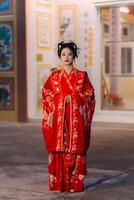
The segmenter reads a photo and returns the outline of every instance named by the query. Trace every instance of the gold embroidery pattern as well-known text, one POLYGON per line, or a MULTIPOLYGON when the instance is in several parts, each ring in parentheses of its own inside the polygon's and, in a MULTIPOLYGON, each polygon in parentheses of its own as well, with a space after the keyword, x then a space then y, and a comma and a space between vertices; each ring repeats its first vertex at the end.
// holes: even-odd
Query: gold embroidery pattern
MULTIPOLYGON (((78 116, 77 118, 79 110, 79 105, 75 96, 75 94, 72 99, 72 110, 73 108, 72 113, 72 127, 73 125, 72 130, 73 134, 72 143, 72 152, 76 152, 77 148, 78 134, 77 128, 78 126, 78 116)), ((77 78, 76 83, 77 87, 76 85, 75 90, 77 90, 77 93, 81 91, 82 90, 82 86, 83 82, 84 73, 83 73, 79 71, 77 73, 77 78)))
POLYGON ((66 81, 68 84, 70 89, 72 90, 73 88, 70 82, 70 81, 67 76, 66 73, 65 74, 63 70, 63 76, 65 77, 66 81))
POLYGON ((53 91, 46 89, 43 87, 42 90, 43 100, 42 98, 43 108, 43 127, 48 128, 48 126, 52 126, 52 112, 54 108, 54 104, 53 99, 54 95, 53 91))
POLYGON ((53 101, 54 93, 51 91, 47 89, 43 88, 42 92, 43 90, 43 95, 44 97, 42 101, 44 106, 47 102, 47 104, 49 108, 53 108, 53 101))
POLYGON ((64 97, 61 97, 59 102, 58 109, 58 116, 57 125, 58 131, 57 129, 58 133, 57 138, 57 143, 56 150, 59 151, 63 150, 64 149, 63 144, 63 131, 64 117, 64 112, 65 102, 63 98, 64 97))
POLYGON ((78 133, 77 129, 78 125, 78 119, 77 115, 78 117, 78 112, 79 106, 77 102, 75 97, 73 98, 72 99, 72 152, 76 152, 77 148, 77 145, 78 133))
POLYGON ((53 88, 55 93, 60 93, 61 92, 59 84, 59 72, 58 74, 59 69, 58 71, 54 71, 54 73, 52 73, 52 80, 53 88))
POLYGON ((54 154, 50 153, 48 155, 48 164, 49 166, 52 162, 54 158, 54 154))
MULTIPOLYGON (((57 71, 52 74, 52 78, 53 90, 57 93, 61 94, 60 82, 59 80, 61 77, 63 75, 67 82, 70 89, 72 90, 72 95, 70 95, 70 136, 71 138, 70 139, 69 152, 75 152, 77 151, 78 133, 77 126, 78 128, 78 118, 79 106, 78 102, 77 95, 73 94, 73 93, 82 94, 83 98, 82 90, 85 73, 82 72, 77 70, 72 70, 70 73, 70 75, 68 79, 67 74, 63 71, 65 70, 61 70, 60 73, 57 71), (75 84, 75 87, 72 87, 70 80, 71 80, 71 76, 72 76, 74 72, 77 72, 77 76, 75 84)), ((57 140, 56 151, 64 151, 63 136, 64 117, 65 105, 66 98, 65 97, 61 95, 59 99, 59 102, 57 110, 57 130, 57 140)), ((44 118, 46 119, 48 116, 46 112, 44 112, 44 118)), ((51 102, 50 102, 52 99, 48 97, 47 99, 51 106, 51 102)), ((86 91, 86 93, 84 95, 91 94, 91 91, 86 91)), ((90 113, 88 113, 88 118, 90 117, 90 113)), ((52 93, 50 96, 53 97, 52 93)))
POLYGON ((77 74, 77 80, 75 89, 77 92, 81 92, 82 90, 84 77, 85 75, 86 74, 80 71, 78 71, 77 74))

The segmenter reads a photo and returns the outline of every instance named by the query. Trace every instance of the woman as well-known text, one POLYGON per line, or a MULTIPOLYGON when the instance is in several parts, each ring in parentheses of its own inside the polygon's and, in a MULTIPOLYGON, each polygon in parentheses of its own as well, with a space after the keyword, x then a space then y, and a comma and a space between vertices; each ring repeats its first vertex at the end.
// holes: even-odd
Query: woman
POLYGON ((87 173, 86 160, 86 153, 88 149, 90 141, 91 124, 95 106, 95 100, 94 89, 89 79, 86 71, 81 71, 76 68, 73 63, 75 58, 78 57, 78 46, 72 41, 67 42, 63 41, 58 44, 57 52, 61 62, 61 67, 51 73, 44 85, 42 89, 43 115, 42 126, 43 134, 48 153, 49 159, 48 167, 49 177, 49 190, 57 190, 61 192, 67 191, 74 192, 80 192, 84 190, 84 177, 87 173))

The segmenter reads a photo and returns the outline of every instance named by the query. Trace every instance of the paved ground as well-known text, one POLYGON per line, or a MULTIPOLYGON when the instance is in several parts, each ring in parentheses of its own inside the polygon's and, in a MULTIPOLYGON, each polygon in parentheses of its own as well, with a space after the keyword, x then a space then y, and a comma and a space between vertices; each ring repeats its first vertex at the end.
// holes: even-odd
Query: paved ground
POLYGON ((92 132, 91 145, 87 155, 88 159, 88 175, 85 179, 85 191, 81 193, 71 193, 67 192, 61 193, 48 191, 47 160, 47 153, 44 147, 44 143, 41 130, 41 127, 39 123, 30 123, 26 124, 14 123, 6 123, 0 122, 0 200, 48 200, 46 199, 55 200, 74 200, 72 199, 81 200, 130 200, 134 199, 134 125, 114 124, 110 124, 94 123, 92 126, 92 132))

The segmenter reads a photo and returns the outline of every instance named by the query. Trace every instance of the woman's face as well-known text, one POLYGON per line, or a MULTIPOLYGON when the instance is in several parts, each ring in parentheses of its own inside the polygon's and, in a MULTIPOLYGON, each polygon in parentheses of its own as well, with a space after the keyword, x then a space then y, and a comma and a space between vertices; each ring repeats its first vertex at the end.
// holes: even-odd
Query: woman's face
POLYGON ((73 53, 70 49, 66 47, 67 48, 63 48, 61 54, 60 58, 61 62, 61 63, 63 66, 67 66, 72 65, 73 61, 73 53))

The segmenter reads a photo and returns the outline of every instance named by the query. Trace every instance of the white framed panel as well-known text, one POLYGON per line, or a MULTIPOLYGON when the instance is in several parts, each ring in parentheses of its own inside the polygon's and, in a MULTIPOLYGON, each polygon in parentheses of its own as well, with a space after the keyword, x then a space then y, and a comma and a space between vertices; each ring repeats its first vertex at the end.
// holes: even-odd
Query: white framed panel
POLYGON ((124 1, 118 0, 92 0, 92 3, 96 6, 103 7, 101 6, 115 5, 122 5, 120 6, 127 4, 134 4, 134 0, 122 0, 124 1))

